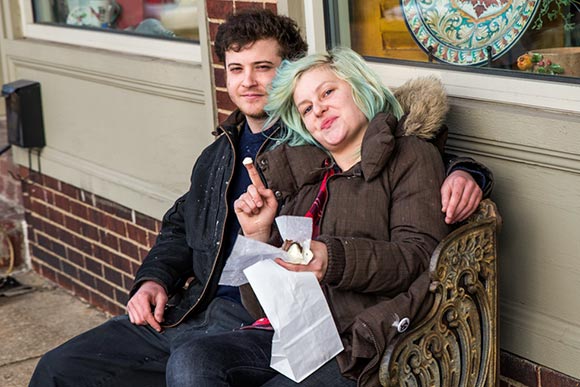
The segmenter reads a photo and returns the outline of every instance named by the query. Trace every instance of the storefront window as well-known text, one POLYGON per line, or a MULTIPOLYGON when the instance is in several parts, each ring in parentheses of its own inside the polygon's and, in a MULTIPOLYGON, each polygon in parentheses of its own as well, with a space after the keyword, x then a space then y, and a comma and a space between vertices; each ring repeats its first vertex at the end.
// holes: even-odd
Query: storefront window
POLYGON ((199 41, 197 0, 32 0, 34 23, 64 26, 95 30, 106 31, 176 40, 199 41))
POLYGON ((426 63, 440 63, 467 68, 487 68, 512 71, 508 74, 537 74, 575 82, 580 76, 580 1, 576 0, 348 0, 328 0, 325 4, 328 18, 340 21, 326 24, 330 45, 349 45, 363 56, 426 63))

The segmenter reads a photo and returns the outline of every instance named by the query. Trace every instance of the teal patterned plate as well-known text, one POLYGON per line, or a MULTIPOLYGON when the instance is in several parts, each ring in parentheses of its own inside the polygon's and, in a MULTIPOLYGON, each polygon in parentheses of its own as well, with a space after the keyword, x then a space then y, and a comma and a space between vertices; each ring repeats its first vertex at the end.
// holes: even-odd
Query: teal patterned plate
POLYGON ((488 50, 492 59, 496 59, 508 51, 519 39, 527 28, 542 0, 401 0, 401 7, 409 30, 420 47, 428 53, 431 52, 434 58, 442 62, 459 65, 478 65, 488 62, 488 50))

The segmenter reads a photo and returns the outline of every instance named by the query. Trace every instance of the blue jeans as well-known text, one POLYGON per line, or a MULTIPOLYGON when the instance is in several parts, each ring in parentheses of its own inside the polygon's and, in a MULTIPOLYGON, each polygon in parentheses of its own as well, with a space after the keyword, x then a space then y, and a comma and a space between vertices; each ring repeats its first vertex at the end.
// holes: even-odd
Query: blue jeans
POLYGON ((334 359, 328 363, 300 384, 296 384, 269 367, 271 352, 272 332, 254 329, 242 330, 236 329, 250 324, 254 321, 240 304, 223 298, 215 298, 204 312, 190 318, 175 328, 169 328, 160 333, 147 326, 137 326, 130 323, 127 316, 116 317, 101 325, 74 338, 44 355, 39 362, 28 386, 91 387, 101 386, 112 387, 160 387, 164 386, 177 387, 262 386, 353 386, 357 384, 341 376, 334 359))

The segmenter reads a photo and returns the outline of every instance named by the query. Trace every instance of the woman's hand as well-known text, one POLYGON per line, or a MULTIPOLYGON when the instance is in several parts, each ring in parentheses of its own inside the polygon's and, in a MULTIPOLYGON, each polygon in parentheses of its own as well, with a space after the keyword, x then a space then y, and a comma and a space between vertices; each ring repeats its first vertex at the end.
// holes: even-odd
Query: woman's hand
POLYGON ((248 187, 247 191, 238 198, 234 203, 234 209, 243 232, 246 237, 264 242, 267 242, 270 237, 271 229, 273 223, 278 209, 278 204, 273 191, 265 187, 252 163, 245 164, 253 184, 248 187))
POLYGON ((275 260, 278 264, 288 270, 298 272, 310 271, 314 273, 319 282, 324 278, 328 265, 328 251, 325 243, 318 241, 311 241, 310 248, 313 254, 312 260, 306 265, 289 263, 279 258, 275 260))

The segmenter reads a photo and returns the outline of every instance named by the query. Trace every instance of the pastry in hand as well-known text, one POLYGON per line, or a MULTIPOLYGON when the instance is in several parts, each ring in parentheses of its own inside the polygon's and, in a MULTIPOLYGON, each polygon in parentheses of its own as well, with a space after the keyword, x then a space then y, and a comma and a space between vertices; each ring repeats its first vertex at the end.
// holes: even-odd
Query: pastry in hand
POLYGON ((304 264, 304 265, 308 264, 313 257, 313 253, 310 249, 304 248, 297 242, 290 240, 285 240, 281 248, 288 253, 289 259, 287 262, 295 264, 304 264))

